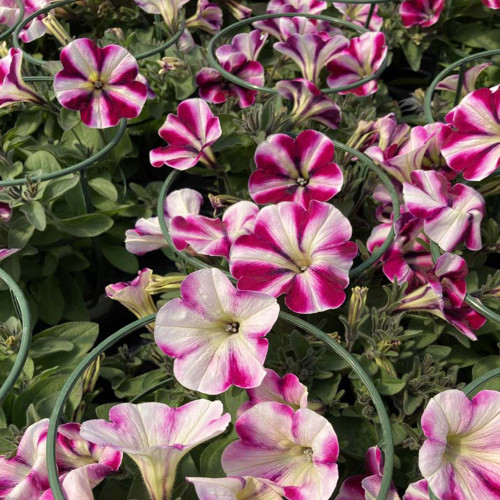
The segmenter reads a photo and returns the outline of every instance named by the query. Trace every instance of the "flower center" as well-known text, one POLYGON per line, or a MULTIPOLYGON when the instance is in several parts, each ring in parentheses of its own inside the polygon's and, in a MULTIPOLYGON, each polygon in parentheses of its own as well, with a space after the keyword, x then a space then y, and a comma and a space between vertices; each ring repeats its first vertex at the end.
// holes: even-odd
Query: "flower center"
POLYGON ((307 271, 308 267, 307 266, 304 266, 300 267, 300 272, 302 273, 306 271, 307 271))
POLYGON ((304 178, 299 176, 296 180, 296 183, 300 186, 306 186, 308 184, 308 180, 304 178))
POLYGON ((101 90, 103 88, 104 84, 103 80, 97 79, 93 84, 95 90, 101 90))
POLYGON ((227 323, 225 327, 225 331, 230 334, 235 334, 239 332, 239 330, 240 324, 237 322, 230 322, 232 323, 227 323))
POLYGON ((450 463, 454 463, 456 459, 461 453, 461 440, 459 435, 447 435, 447 445, 444 454, 445 459, 450 463))
POLYGON ((304 456, 305 454, 306 459, 308 462, 312 462, 313 460, 313 452, 312 448, 305 448, 303 452, 304 456))

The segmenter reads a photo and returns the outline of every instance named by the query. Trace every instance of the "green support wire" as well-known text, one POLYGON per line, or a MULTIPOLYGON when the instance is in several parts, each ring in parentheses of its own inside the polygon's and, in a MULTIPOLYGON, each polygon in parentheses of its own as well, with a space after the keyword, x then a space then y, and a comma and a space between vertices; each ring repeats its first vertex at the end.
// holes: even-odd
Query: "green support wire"
MULTIPOLYGON (((40 15, 45 14, 54 9, 72 3, 78 0, 61 0, 39 10, 27 17, 24 21, 17 25, 14 34, 13 44, 15 48, 17 48, 22 51, 25 59, 26 60, 31 63, 40 66, 42 66, 47 62, 42 59, 36 58, 27 53, 21 48, 19 40, 19 34, 25 25, 40 15)), ((179 29, 171 38, 159 46, 153 49, 134 56, 136 60, 141 60, 160 53, 167 49, 178 41, 184 31, 185 25, 185 20, 182 19, 179 29)))
MULTIPOLYGON (((357 150, 335 140, 332 141, 335 147, 351 154, 360 160, 371 170, 376 173, 383 185, 386 187, 390 194, 393 207, 393 218, 392 227, 385 241, 370 257, 360 264, 352 269, 348 275, 352 278, 357 276, 377 262, 382 256, 394 240, 395 236, 394 224, 397 222, 400 216, 400 204, 397 193, 393 184, 387 175, 365 154, 357 150)), ((159 194, 157 209, 157 213, 162 234, 172 250, 189 264, 198 269, 209 268, 212 267, 196 258, 177 251, 173 243, 166 224, 164 210, 164 201, 171 187, 179 174, 179 171, 173 170, 166 179, 159 194)), ((234 279, 229 273, 225 272, 228 277, 234 281, 234 279)))
POLYGON ((432 82, 426 92, 424 103, 424 108, 425 118, 428 123, 434 123, 435 121, 432 111, 432 100, 437 86, 444 78, 448 76, 458 67, 459 69, 459 79, 455 95, 454 104, 456 106, 459 102, 466 68, 469 63, 476 60, 481 59, 491 58, 495 56, 500 56, 500 49, 495 49, 481 52, 465 57, 451 64, 438 74, 432 82))
POLYGON ((15 179, 0 181, 0 188, 22 185, 31 182, 41 182, 50 180, 86 169, 108 154, 119 142, 124 134, 127 126, 127 119, 122 119, 115 135, 109 143, 104 148, 85 160, 81 162, 58 171, 28 177, 21 179, 15 179))
MULTIPOLYGON (((251 90, 273 94, 278 94, 278 90, 273 87, 260 86, 252 84, 238 77, 223 69, 216 57, 215 52, 218 41, 227 36, 257 21, 287 17, 299 17, 327 21, 350 29, 360 34, 370 32, 366 28, 359 26, 344 20, 324 15, 316 15, 304 13, 276 13, 272 14, 266 14, 253 17, 243 20, 229 26, 222 30, 213 37, 209 43, 207 50, 207 60, 210 66, 218 71, 221 75, 232 83, 251 90)), ((320 89, 325 94, 331 94, 353 89, 361 86, 377 78, 385 70, 388 60, 387 54, 381 66, 373 75, 371 75, 351 84, 339 87, 320 89)))
POLYGON ((17 380, 21 374, 28 357, 31 342, 32 330, 32 322, 28 303, 22 291, 18 285, 9 274, 0 268, 0 279, 6 283, 10 290, 22 323, 22 335, 19 350, 14 364, 7 377, 0 387, 0 406, 14 387, 17 380))
POLYGON ((23 0, 15 0, 16 3, 19 9, 19 15, 15 23, 5 31, 4 32, 0 34, 0 41, 2 41, 9 37, 15 30, 20 22, 22 22, 24 15, 25 9, 23 0))

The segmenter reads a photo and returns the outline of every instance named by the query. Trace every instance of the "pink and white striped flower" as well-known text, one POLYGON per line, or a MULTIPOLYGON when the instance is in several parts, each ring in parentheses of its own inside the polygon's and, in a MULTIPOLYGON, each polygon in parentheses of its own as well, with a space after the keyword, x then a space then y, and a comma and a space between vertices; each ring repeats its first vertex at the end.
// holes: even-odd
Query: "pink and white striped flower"
POLYGON ((164 500, 170 498, 175 479, 177 464, 194 447, 224 432, 230 420, 230 414, 223 414, 223 407, 221 401, 196 400, 177 408, 172 408, 164 404, 151 402, 138 404, 125 403, 112 407, 109 412, 110 423, 104 420, 92 420, 82 423, 81 435, 90 442, 125 453, 135 462, 140 470, 152 500, 164 500))
POLYGON ((229 258, 230 250, 236 239, 241 235, 250 234, 253 230, 259 209, 255 204, 247 201, 241 201, 227 208, 222 218, 211 218, 199 215, 177 216, 172 220, 170 233, 175 246, 180 251, 190 247, 199 254, 229 258))
POLYGON ((500 0, 481 0, 483 4, 487 7, 491 9, 495 9, 496 10, 500 9, 500 0))
MULTIPOLYGON (((376 499, 379 493, 383 475, 383 459, 381 451, 376 445, 368 449, 365 457, 366 467, 366 474, 362 474, 349 477, 342 483, 340 490, 334 500, 355 500, 376 499)), ((393 482, 385 500, 401 500, 393 482)))
POLYGON ((267 5, 266 13, 300 13, 321 14, 328 6, 326 1, 322 0, 270 0, 267 5))
POLYGON ((18 102, 28 102, 40 105, 44 104, 44 100, 36 94, 35 90, 24 82, 21 72, 22 66, 22 53, 20 49, 11 48, 7 56, 0 59, 0 108, 18 102))
POLYGON ((106 286, 106 293, 108 297, 119 302, 139 318, 141 318, 156 313, 157 310, 150 294, 145 291, 149 284, 153 270, 146 268, 139 271, 137 277, 130 282, 120 282, 106 286))
POLYGON ((484 179, 495 171, 500 165, 500 88, 493 90, 484 87, 467 95, 454 110, 447 115, 446 121, 452 125, 454 130, 447 138, 443 147, 442 153, 450 167, 454 170, 462 173, 465 179, 477 181, 484 179))
MULTIPOLYGON (((234 97, 242 109, 250 106, 255 102, 255 98, 257 91, 248 89, 235 84, 228 81, 216 70, 212 68, 202 68, 196 76, 196 82, 199 88, 199 96, 211 103, 218 104, 225 102, 230 97, 234 97)), ((235 52, 218 58, 221 65, 224 70, 252 85, 260 86, 264 85, 264 69, 260 63, 256 61, 250 60, 241 52, 235 52)))
MULTIPOLYGON (((137 255, 143 255, 147 253, 167 246, 167 243, 162 233, 158 217, 152 217, 150 218, 142 218, 137 221, 134 228, 126 231, 125 245, 127 250, 131 253, 137 255)), ((164 205, 164 212, 166 225, 170 230, 172 218, 178 216, 198 215, 203 203, 203 198, 201 194, 194 190, 187 188, 174 191, 166 197, 164 205)))
POLYGON ((478 339, 473 331, 479 329, 487 320, 465 303, 466 285, 465 278, 468 272, 467 264, 463 258, 453 254, 447 253, 440 256, 431 270, 427 272, 427 283, 413 290, 402 299, 396 311, 421 311, 430 313, 448 322, 458 330, 472 340, 478 339))
POLYGON ((251 477, 245 477, 207 478, 193 477, 189 477, 185 479, 192 483, 200 500, 281 500, 283 495, 283 489, 272 482, 264 479, 251 477))
MULTIPOLYGON (((332 2, 334 7, 343 14, 344 19, 354 24, 365 27, 372 5, 373 4, 349 4, 336 2, 332 2)), ((375 4, 372 16, 368 28, 373 31, 378 31, 381 29, 383 22, 383 18, 377 15, 378 11, 378 5, 375 4)))
POLYGON ((257 61, 260 53, 268 37, 264 32, 264 34, 257 30, 253 30, 248 33, 241 33, 234 36, 230 44, 220 46, 216 51, 216 56, 221 60, 225 60, 233 54, 236 53, 243 53, 246 57, 248 61, 257 61))
POLYGON ((190 0, 134 0, 139 7, 147 13, 152 14, 161 15, 164 21, 171 32, 177 31, 177 22, 179 18, 179 10, 190 0))
POLYGON ((6 248, 0 248, 0 261, 5 259, 15 253, 19 251, 21 249, 13 248, 8 249, 6 248))
POLYGON ((321 70, 337 57, 339 53, 349 45, 349 41, 345 37, 338 35, 331 37, 323 37, 318 34, 307 34, 303 35, 298 34, 290 36, 285 42, 278 42, 273 45, 274 49, 292 59, 300 69, 304 78, 315 84, 318 82, 321 70))
POLYGON ((343 181, 342 171, 334 161, 335 148, 332 142, 325 134, 312 130, 305 130, 294 139, 284 134, 277 134, 269 136, 265 142, 258 145, 255 154, 255 161, 257 168, 251 175, 249 181, 249 189, 250 195, 255 202, 259 204, 277 203, 283 201, 293 201, 307 209, 311 200, 327 201, 337 194, 341 189, 343 181))
POLYGON ((185 28, 194 29, 200 29, 212 35, 220 31, 223 22, 222 11, 219 6, 206 0, 198 0, 197 10, 193 16, 186 20, 185 28))
POLYGON ((224 392, 232 385, 244 388, 253 388, 260 384, 266 373, 263 367, 268 348, 268 341, 264 338, 276 322, 279 312, 279 306, 276 299, 265 294, 251 291, 237 291, 222 271, 212 268, 197 271, 189 275, 181 285, 181 298, 172 300, 163 306, 158 313, 155 331, 155 341, 164 353, 174 358, 174 374, 177 380, 187 388, 209 394, 218 394, 224 392))
MULTIPOLYGON (((352 84, 364 78, 372 75, 378 71, 386 58, 388 49, 385 40, 385 34, 378 32, 369 32, 351 39, 348 47, 334 57, 327 67, 330 74, 327 78, 327 83, 329 87, 334 88, 352 84)), ((338 93, 345 94, 351 93, 358 96, 365 96, 370 95, 376 92, 378 88, 377 82, 375 79, 358 87, 338 93)))
POLYGON ((222 136, 219 118, 213 115, 208 105, 201 99, 187 99, 180 103, 177 109, 177 115, 170 113, 167 117, 165 122, 159 131, 159 135, 168 143, 168 147, 160 147, 150 151, 150 162, 155 167, 160 167, 165 164, 178 170, 186 170, 201 162, 207 166, 214 167, 216 162, 211 146, 222 136))
MULTIPOLYGON (((433 261, 430 252, 418 240, 428 243, 427 239, 421 232, 423 228, 423 222, 409 213, 403 213, 395 225, 396 236, 393 242, 386 251, 381 258, 383 273, 392 283, 397 279, 398 284, 408 283, 408 290, 414 289, 427 281, 427 272, 433 268, 433 261)), ((372 253, 386 241, 392 227, 392 221, 378 225, 374 228, 367 242, 367 248, 372 253)))
POLYGON ((404 27, 407 28, 418 25, 425 28, 433 25, 438 22, 445 5, 445 0, 405 0, 401 3, 400 10, 400 14, 404 27))
POLYGON ((452 498, 458 500, 481 499, 500 500, 500 464, 498 459, 500 452, 500 392, 488 390, 481 391, 470 400, 461 390, 447 390, 432 398, 429 402, 422 416, 421 426, 426 439, 419 452, 419 469, 433 492, 439 499, 452 498))
POLYGON ((226 474, 240 476, 248 475, 271 480, 283 488, 285 497, 291 500, 328 500, 332 494, 338 481, 338 468, 336 463, 339 449, 337 437, 331 424, 323 417, 311 410, 304 408, 294 411, 290 406, 273 402, 265 402, 257 405, 242 414, 237 421, 235 427, 239 440, 228 445, 222 455, 222 465, 226 474))
POLYGON ((407 489, 403 498, 403 500, 430 500, 429 493, 428 484, 425 479, 414 483, 410 484, 407 489))
POLYGON ((293 108, 289 114, 294 120, 295 127, 309 120, 315 121, 332 129, 338 129, 341 122, 341 111, 338 105, 319 90, 313 83, 301 78, 302 79, 286 80, 277 82, 276 88, 282 97, 293 102, 293 108))
POLYGON ((240 3, 235 0, 217 0, 224 7, 232 14, 234 18, 241 21, 248 18, 252 16, 252 9, 240 3))
MULTIPOLYGON (((477 65, 464 72, 461 92, 461 96, 464 97, 475 90, 476 82, 480 74, 492 64, 491 62, 481 64, 477 65)), ((454 92, 458 89, 458 85, 460 77, 458 73, 447 77, 440 82, 436 87, 436 89, 454 92)))
POLYGON ((348 220, 336 208, 329 204, 313 200, 307 210, 295 202, 284 202, 262 208, 256 220, 254 233, 238 238, 232 248, 230 256, 230 267, 232 275, 238 279, 238 289, 243 290, 255 290, 277 297, 285 293, 285 303, 292 311, 303 314, 318 312, 339 307, 345 300, 344 290, 349 282, 348 272, 357 253, 357 245, 349 240, 353 231, 348 220))
POLYGON ((148 90, 146 85, 140 81, 139 69, 135 58, 125 49, 117 45, 109 45, 103 48, 98 47, 91 39, 81 38, 70 43, 61 51, 61 62, 64 68, 56 74, 54 80, 54 88, 57 98, 63 107, 80 112, 81 119, 88 126, 94 128, 102 128, 113 127, 123 118, 135 118, 140 114, 147 98, 148 90))
POLYGON ((276 402, 286 404, 295 410, 308 407, 308 390, 306 386, 300 382, 297 376, 291 373, 281 377, 274 371, 270 369, 266 369, 266 374, 261 384, 255 388, 247 389, 249 400, 241 405, 238 411, 238 416, 258 404, 264 402, 276 402))
POLYGON ((9 203, 1 202, 0 203, 0 222, 7 222, 11 219, 12 215, 12 209, 9 203))
MULTIPOLYGON (((46 27, 43 21, 44 15, 40 15, 25 25, 25 26, 21 31, 19 37, 24 43, 28 43, 43 36, 46 32, 46 27)), ((0 24, 12 27, 18 22, 20 14, 20 10, 18 5, 15 0, 1 0, 0 5, 0 24)), ((32 14, 50 4, 49 0, 22 0, 24 7, 24 14, 23 19, 25 19, 32 14)))
POLYGON ((424 221, 424 231, 429 238, 434 241, 446 252, 452 251, 462 242, 471 250, 477 251, 482 248, 481 235, 481 222, 486 210, 483 197, 471 187, 458 183, 452 186, 444 176, 434 171, 425 171, 419 170, 411 173, 411 183, 404 182, 403 187, 403 195, 407 209, 414 216, 424 221))

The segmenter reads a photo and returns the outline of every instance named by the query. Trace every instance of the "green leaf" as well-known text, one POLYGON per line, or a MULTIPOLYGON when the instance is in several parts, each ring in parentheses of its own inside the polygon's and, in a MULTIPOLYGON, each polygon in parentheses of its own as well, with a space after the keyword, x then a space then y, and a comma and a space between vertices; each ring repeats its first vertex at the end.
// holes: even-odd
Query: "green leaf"
POLYGON ((56 221, 56 224, 59 229, 74 236, 81 237, 94 237, 105 232, 112 227, 114 222, 112 218, 101 214, 88 214, 80 216, 56 221))
POLYGON ((33 359, 37 359, 43 357, 47 355, 52 354, 59 352, 67 352, 73 350, 73 343, 63 339, 59 339, 54 337, 48 337, 40 338, 36 336, 31 345, 30 350, 30 354, 33 359))
POLYGON ((220 398, 223 403, 225 410, 230 413, 232 421, 235 421, 236 419, 237 412, 241 405, 247 401, 248 401, 248 393, 244 390, 233 386, 224 393, 220 395, 220 398))
POLYGON ((30 171, 40 171, 44 173, 47 173, 61 170, 61 166, 55 157, 51 153, 44 151, 37 151, 29 155, 25 162, 25 168, 30 171))
POLYGON ((42 198, 42 201, 45 202, 51 201, 58 198, 78 184, 79 180, 79 176, 75 174, 71 174, 71 175, 52 180, 47 182, 42 198))
POLYGON ((403 381, 386 373, 383 369, 380 372, 380 379, 375 381, 375 385, 380 394, 390 396, 398 393, 405 387, 406 383, 403 381))
POLYGON ((49 325, 55 325, 62 319, 64 307, 64 298, 59 281, 55 276, 50 276, 40 282, 33 284, 32 291, 38 302, 40 320, 41 319, 49 325))
POLYGON ((100 177, 98 178, 94 178, 89 180, 89 186, 96 192, 102 196, 112 201, 116 202, 118 199, 118 193, 116 188, 112 182, 104 178, 100 177))
MULTIPOLYGON (((495 356, 491 355, 483 358, 474 365, 472 369, 472 373, 473 379, 477 379, 488 372, 500 367, 500 356, 495 356)), ((500 391, 500 377, 497 377, 482 385, 478 390, 483 390, 487 389, 491 390, 500 391)))
POLYGON ((102 419, 108 420, 109 418, 109 410, 113 407, 120 403, 115 402, 113 403, 107 403, 100 405, 95 408, 95 411, 97 418, 102 419))
POLYGON ((406 58, 411 67, 413 71, 419 71, 424 51, 424 47, 421 45, 417 45, 411 40, 407 40, 401 45, 406 58))
POLYGON ((28 221, 39 231, 44 231, 46 227, 47 223, 46 218, 45 211, 42 205, 37 201, 31 202, 33 203, 23 205, 20 209, 25 215, 28 221))
POLYGON ((27 111, 20 113, 16 121, 15 128, 11 131, 18 136, 25 137, 29 137, 33 135, 43 122, 44 118, 43 114, 38 110, 34 111, 27 111))
POLYGON ((34 226, 26 219, 24 217, 20 217, 12 223, 10 225, 10 229, 8 235, 8 248, 23 248, 27 245, 33 234, 35 230, 34 226))
POLYGON ((73 128, 81 121, 79 112, 67 109, 63 107, 60 112, 59 119, 59 124, 64 131, 69 130, 73 128))
POLYGON ((137 257, 127 251, 125 247, 114 245, 103 244, 101 247, 104 256, 109 263, 118 269, 131 274, 137 273, 139 266, 139 262, 137 257))
POLYGON ((202 453, 200 459, 200 472, 203 477, 222 477, 225 475, 221 465, 221 457, 224 450, 229 444, 237 439, 236 435, 233 430, 232 433, 209 443, 202 453))
POLYGON ((140 375, 129 380, 125 380, 115 389, 115 393, 118 398, 129 398, 140 394, 145 391, 146 391, 167 378, 165 370, 161 369, 156 369, 140 375))

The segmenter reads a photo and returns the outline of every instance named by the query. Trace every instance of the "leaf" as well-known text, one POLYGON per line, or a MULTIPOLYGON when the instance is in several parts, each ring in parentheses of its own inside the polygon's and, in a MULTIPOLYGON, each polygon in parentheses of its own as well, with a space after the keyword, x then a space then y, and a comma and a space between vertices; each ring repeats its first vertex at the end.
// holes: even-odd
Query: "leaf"
POLYGON ((39 231, 44 231, 46 227, 47 223, 46 218, 45 211, 42 205, 37 201, 31 202, 33 203, 23 205, 20 209, 25 215, 28 221, 39 231))
POLYGON ((103 244, 101 248, 104 256, 108 262, 118 269, 131 274, 136 274, 139 268, 139 262, 137 257, 126 250, 123 246, 103 244))
POLYGON ((140 375, 129 380, 126 380, 115 389, 115 393, 118 398, 132 397, 138 395, 154 386, 163 380, 167 378, 165 370, 161 369, 156 369, 140 375))
POLYGON ((42 113, 38 110, 34 111, 27 111, 20 113, 16 121, 15 128, 11 130, 15 135, 23 137, 28 137, 32 136, 44 121, 44 117, 42 113))
POLYGON ((234 431, 230 434, 222 437, 209 443, 207 447, 203 451, 200 457, 200 472, 203 477, 223 477, 225 474, 221 465, 221 457, 224 450, 228 445, 238 439, 234 431))
MULTIPOLYGON (((488 372, 498 368, 500 368, 500 356, 495 356, 491 355, 483 358, 474 365, 472 369, 472 373, 473 379, 477 379, 488 372)), ((497 377, 482 385, 478 390, 483 390, 487 389, 491 390, 500 391, 500 377, 497 377)))
POLYGON ((33 225, 26 219, 24 217, 20 217, 12 223, 10 225, 10 229, 8 235, 8 248, 18 248, 22 249, 26 246, 33 235, 35 229, 33 225))
POLYGON ((46 151, 36 151, 28 156, 24 164, 26 169, 30 171, 40 171, 44 173, 52 172, 61 170, 61 166, 55 157, 50 153, 46 151))
POLYGON ((30 354, 33 359, 37 359, 43 357, 47 355, 52 354, 59 352, 67 352, 73 350, 73 343, 63 339, 59 339, 54 337, 48 337, 40 338, 37 336, 33 341, 30 348, 30 354))
POLYGON ((89 180, 89 186, 96 192, 102 196, 112 201, 116 202, 118 199, 118 193, 116 188, 112 182, 106 179, 100 177, 98 178, 94 178, 89 180))
POLYGON ((38 302, 40 320, 41 319, 49 325, 56 325, 62 318, 64 307, 64 299, 59 281, 55 276, 50 276, 40 282, 34 283, 32 287, 32 291, 38 302))
POLYGON ((75 111, 62 107, 60 112, 59 119, 59 124, 64 131, 69 130, 73 128, 81 121, 79 112, 75 111))
POLYGON ((230 413, 232 421, 235 421, 236 419, 237 412, 241 405, 249 399, 246 391, 242 389, 233 386, 224 393, 219 396, 224 405, 225 410, 230 413))
POLYGON ((45 202, 51 201, 58 198, 78 184, 79 180, 79 176, 75 174, 71 174, 71 175, 52 180, 47 182, 42 198, 42 201, 45 202))
POLYGON ((105 232, 112 227, 114 222, 112 218, 101 214, 88 214, 67 219, 60 219, 56 221, 56 224, 59 229, 74 236, 81 237, 94 237, 105 232))
POLYGON ((421 63, 424 51, 424 47, 421 45, 417 45, 411 40, 407 40, 401 45, 406 58, 411 67, 413 71, 419 71, 421 63))
POLYGON ((375 381, 375 385, 380 394, 390 396, 398 393, 405 387, 406 383, 396 377, 393 377, 385 372, 384 370, 380 370, 380 379, 375 381))
POLYGON ((107 403, 100 405, 95 408, 95 411, 97 418, 102 419, 109 419, 109 410, 113 407, 120 403, 107 403))

